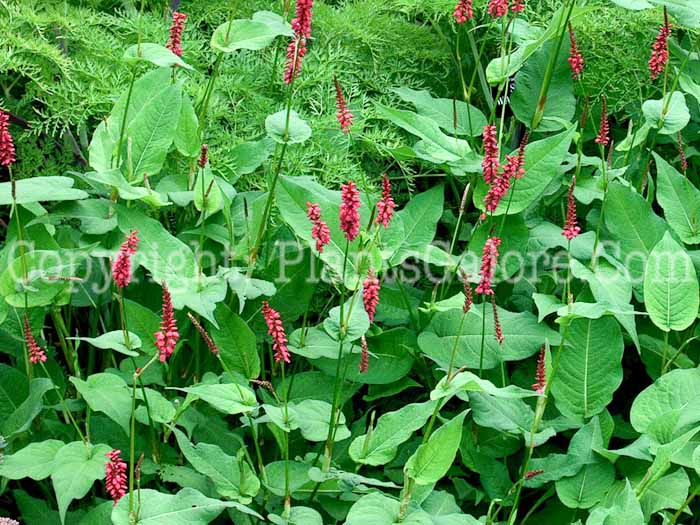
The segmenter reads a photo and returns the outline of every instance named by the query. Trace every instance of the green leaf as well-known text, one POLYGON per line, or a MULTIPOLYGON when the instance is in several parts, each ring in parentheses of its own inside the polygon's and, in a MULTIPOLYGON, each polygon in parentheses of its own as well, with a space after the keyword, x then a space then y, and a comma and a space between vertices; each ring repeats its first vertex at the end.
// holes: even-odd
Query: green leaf
POLYGON ((644 277, 644 299, 647 310, 653 323, 665 332, 672 330, 680 331, 689 327, 697 318, 700 305, 699 286, 696 272, 692 261, 684 249, 667 233, 654 247, 650 254, 646 267, 644 277))
POLYGON ((415 431, 423 427, 437 405, 437 401, 429 401, 422 403, 413 403, 405 406, 398 410, 384 414, 378 420, 375 428, 370 433, 359 436, 352 441, 349 450, 350 457, 357 463, 375 466, 388 463, 395 457, 399 446, 410 438, 415 431))
POLYGON ((308 124, 301 118, 297 112, 293 110, 289 112, 289 123, 287 129, 287 110, 282 110, 267 117, 265 121, 265 128, 269 137, 278 143, 284 144, 285 143, 292 144, 303 143, 311 137, 312 131, 308 124))
POLYGON ((443 98, 433 98, 429 92, 424 90, 415 90, 405 87, 401 87, 392 90, 404 100, 413 104, 419 114, 435 121, 445 132, 457 135, 479 136, 487 122, 483 113, 473 105, 455 99, 443 98))
POLYGON ((680 237, 683 242, 689 244, 695 244, 700 243, 700 192, 688 178, 683 176, 661 157, 653 152, 657 168, 657 198, 659 203, 664 210, 665 217, 671 227, 680 237))
POLYGON ((680 468, 671 474, 662 477, 652 484, 644 493, 640 502, 647 524, 653 514, 664 509, 679 509, 683 504, 688 494, 690 483, 688 476, 683 468, 680 468))
POLYGON ((260 11, 255 13, 251 19, 239 19, 224 23, 215 30, 211 40, 211 46, 214 50, 226 53, 230 53, 238 49, 259 50, 268 46, 278 36, 293 36, 293 31, 291 27, 283 18, 276 14, 268 11, 260 11))
POLYGON ((442 216, 444 197, 444 189, 442 185, 437 185, 432 188, 411 198, 405 207, 394 215, 388 229, 382 233, 383 246, 383 258, 388 260, 389 266, 398 266, 409 257, 422 255, 434 239, 438 222, 442 216))
MULTIPOLYGON (((150 489, 141 489, 141 505, 138 519, 135 525, 205 525, 211 522, 226 508, 234 508, 263 520, 262 517, 250 509, 236 502, 229 502, 208 498, 193 488, 185 488, 174 495, 161 493, 150 489)), ((130 525, 128 497, 121 499, 114 509, 111 516, 113 525, 130 525)))
POLYGON ((124 299, 124 306, 130 332, 135 333, 141 342, 141 350, 144 355, 151 356, 158 352, 155 342, 154 334, 160 330, 160 326, 161 320, 160 316, 148 308, 134 301, 128 299, 124 299))
POLYGON ((0 364, 0 421, 5 421, 21 404, 23 400, 27 397, 29 389, 29 383, 26 375, 17 369, 4 364, 0 364))
POLYGON ((200 153, 201 149, 200 139, 198 131, 199 123, 191 98, 183 93, 178 123, 174 139, 175 146, 180 153, 186 157, 193 158, 197 157, 200 153))
POLYGON ((111 231, 117 227, 117 221, 112 209, 109 201, 105 199, 90 199, 88 200, 67 202, 59 204, 52 209, 50 216, 52 217, 68 219, 79 219, 81 224, 80 229, 83 233, 91 235, 102 235, 111 231))
POLYGON ((700 369, 695 368, 672 370, 659 378, 653 384, 646 388, 635 398, 630 411, 630 422, 636 431, 642 433, 648 433, 656 440, 663 443, 669 441, 665 436, 659 433, 659 422, 666 418, 669 413, 676 412, 678 417, 674 427, 680 429, 700 421, 700 369))
POLYGON ((690 120, 690 113, 685 100, 685 96, 682 92, 676 91, 667 95, 666 98, 658 100, 648 100, 643 103, 642 110, 647 123, 655 128, 660 128, 658 132, 663 135, 671 135, 677 133, 687 126, 690 120), (667 104, 667 109, 662 122, 662 112, 667 104))
MULTIPOLYGON (((519 213, 540 197, 552 180, 553 174, 558 172, 567 155, 568 150, 575 133, 575 127, 571 126, 567 131, 527 144, 525 155, 525 175, 512 186, 509 194, 505 196, 494 213, 494 215, 503 215, 508 207, 508 214, 519 213)), ((480 209, 484 209, 484 198, 489 188, 481 179, 474 192, 474 205, 480 209)))
MULTIPOLYGON (((344 306, 342 323, 347 323, 347 330, 344 341, 350 342, 355 341, 367 333, 370 327, 369 317, 364 309, 359 307, 355 308, 354 305, 359 303, 361 299, 361 294, 359 291, 356 296, 347 300, 344 306), (348 319, 348 311, 350 316, 348 319)), ((324 320, 323 326, 325 330, 333 339, 340 340, 341 318, 341 310, 340 306, 336 306, 329 311, 328 318, 324 320)))
POLYGON ((652 250, 667 230, 666 222, 652 211, 650 204, 641 196, 630 188, 618 182, 611 182, 609 186, 606 200, 605 225, 613 240, 619 245, 619 258, 623 260, 633 282, 641 282, 644 271, 644 264, 652 250))
POLYGON ((10 438, 14 435, 26 431, 30 426, 33 420, 37 417, 44 407, 42 400, 44 395, 53 388, 52 382, 46 378, 34 378, 29 385, 29 395, 9 417, 3 420, 1 427, 2 435, 6 438, 10 438))
POLYGON ((404 468, 404 473, 418 485, 428 485, 433 484, 440 480, 447 472, 454 460, 461 440, 463 424, 467 411, 463 411, 432 434, 426 443, 422 444, 408 460, 404 468))
POLYGON ((563 504, 570 508, 581 508, 586 509, 592 507, 603 499, 615 480, 615 467, 609 462, 602 460, 601 462, 585 465, 576 475, 559 480, 555 483, 556 493, 563 504))
POLYGON ((585 525, 644 525, 646 522, 639 502, 628 480, 625 480, 625 485, 624 489, 610 504, 600 505, 595 508, 590 514, 585 525))
POLYGON ((225 304, 221 303, 216 307, 215 316, 220 328, 212 327, 210 333, 220 352, 220 358, 230 370, 242 373, 248 379, 257 378, 260 374, 260 359, 256 345, 256 339, 255 335, 242 318, 230 310, 225 304))
POLYGON ((171 204, 167 200, 167 195, 163 194, 144 186, 140 186, 129 183, 119 169, 112 169, 101 172, 92 172, 81 175, 84 180, 105 195, 115 189, 116 189, 120 198, 127 201, 136 200, 140 200, 154 207, 159 207, 171 204))
POLYGON ((66 444, 61 441, 51 439, 40 442, 31 443, 13 454, 5 457, 0 465, 0 476, 13 480, 17 480, 28 477, 36 481, 44 479, 51 475, 54 467, 54 459, 58 451, 66 444))
POLYGON ((177 388, 172 389, 183 391, 192 394, 213 406, 213 407, 222 412, 230 415, 249 412, 255 409, 257 402, 255 395, 251 389, 246 386, 231 383, 229 384, 200 384, 189 387, 177 388))
MULTIPOLYGON (((72 188, 75 182, 73 178, 60 176, 41 176, 18 180, 15 182, 16 188, 16 200, 17 204, 29 204, 38 202, 55 201, 70 201, 84 199, 88 198, 88 194, 81 190, 72 188)), ((11 182, 4 182, 0 184, 0 205, 8 205, 13 202, 12 195, 12 186, 11 182)))
MULTIPOLYGON (((456 355, 454 364, 457 368, 466 367, 472 369, 479 369, 482 334, 482 305, 474 305, 465 318, 461 333, 460 328, 463 314, 461 308, 437 313, 428 326, 418 337, 418 344, 423 353, 446 369, 449 365, 452 349, 457 339, 456 355)), ((553 346, 560 342, 560 335, 543 324, 538 323, 536 317, 528 312, 510 312, 497 307, 504 336, 504 344, 499 344, 495 338, 494 324, 489 304, 486 317, 483 368, 488 369, 496 367, 502 361, 518 361, 535 354, 547 339, 553 346)))
POLYGON ((174 139, 180 115, 182 92, 181 83, 169 85, 146 103, 127 127, 125 141, 131 148, 123 158, 132 160, 127 169, 130 179, 141 180, 145 175, 152 176, 156 175, 160 172, 169 149, 174 139))
POLYGON ((69 339, 84 341, 89 343, 93 346, 100 349, 110 349, 128 356, 134 357, 140 354, 133 350, 141 348, 141 339, 134 332, 129 332, 129 346, 127 347, 123 331, 119 330, 115 330, 101 335, 95 338, 85 337, 74 337, 69 339))
POLYGON ((129 428, 131 409, 131 395, 125 381, 117 375, 108 373, 99 373, 88 376, 87 381, 74 377, 69 377, 71 381, 93 411, 104 413, 121 427, 128 436, 130 432, 129 428))
MULTIPOLYGON (((556 51, 558 42, 550 40, 535 52, 527 61, 515 78, 515 85, 511 98, 511 105, 516 118, 528 126, 532 123, 539 101, 542 80, 548 67, 552 56, 556 51)), ((544 109, 544 115, 538 127, 538 131, 556 131, 563 128, 573 117, 576 109, 576 101, 573 91, 573 82, 567 58, 569 53, 568 47, 564 45, 559 50, 547 96, 547 100, 544 109)))
MULTIPOLYGON (((284 409, 276 406, 264 405, 267 416, 280 428, 286 432, 300 429, 303 437, 307 440, 317 442, 325 441, 328 437, 329 423, 331 416, 331 404, 324 401, 312 399, 308 399, 298 402, 289 402, 288 407, 288 417, 286 417, 284 409)), ((335 441, 341 441, 351 436, 350 432, 345 425, 345 417, 341 411, 336 429, 335 441)))
MULTIPOLYGON (((346 520, 345 525, 394 525, 397 521, 399 516, 400 506, 398 499, 390 498, 380 493, 371 493, 362 497, 353 504, 348 513, 346 520)), ((416 525, 415 522, 404 521, 403 523, 410 525, 416 525)))
POLYGON ((622 359, 624 346, 621 330, 617 322, 608 316, 597 319, 576 319, 570 322, 568 338, 568 347, 562 350, 558 369, 551 386, 557 408, 564 414, 570 417, 587 419, 603 411, 612 399, 614 393, 623 381, 622 359))
POLYGON ((461 371, 453 376, 448 383, 447 376, 442 378, 431 392, 429 397, 433 400, 441 399, 446 397, 450 398, 458 392, 480 392, 485 393, 491 396, 503 398, 521 398, 537 396, 538 394, 532 390, 527 390, 514 385, 509 385, 506 387, 498 388, 490 381, 480 378, 476 375, 468 371, 461 371))
POLYGON ((260 484, 249 465, 244 461, 238 461, 236 457, 225 454, 221 448, 215 445, 204 443, 192 444, 180 430, 174 429, 175 436, 181 451, 193 467, 199 472, 210 478, 213 482, 219 495, 228 499, 235 499, 245 503, 250 503, 257 494, 260 488, 260 484))
POLYGON ((153 43, 141 43, 128 47, 123 55, 124 59, 127 63, 134 64, 144 61, 160 67, 169 67, 176 66, 191 70, 191 67, 169 49, 161 45, 153 43))
POLYGON ((209 164, 207 164, 204 169, 199 169, 193 190, 195 207, 199 211, 204 211, 203 216, 205 218, 221 210, 224 204, 224 199, 222 191, 217 181, 213 175, 209 164))
POLYGON ((66 514, 68 507, 73 500, 82 498, 87 495, 96 480, 105 479, 105 454, 111 450, 107 445, 87 445, 82 442, 72 442, 62 447, 56 454, 51 479, 56 495, 61 523, 65 523, 66 514))
POLYGON ((471 150, 466 141, 448 136, 442 132, 438 123, 428 117, 409 111, 394 109, 375 102, 375 106, 379 117, 388 120, 421 139, 420 145, 422 151, 426 153, 437 162, 456 162, 464 159, 471 150))

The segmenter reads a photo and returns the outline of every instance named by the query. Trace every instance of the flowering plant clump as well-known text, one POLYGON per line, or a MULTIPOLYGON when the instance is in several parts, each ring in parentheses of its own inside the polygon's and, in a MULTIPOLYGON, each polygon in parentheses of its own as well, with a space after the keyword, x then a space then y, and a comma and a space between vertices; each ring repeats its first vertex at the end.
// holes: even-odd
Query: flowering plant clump
POLYGON ((381 10, 369 0, 289 0, 253 13, 251 4, 222 9, 177 1, 116 8, 113 2, 56 3, 4 2, 0 13, 7 48, 0 65, 0 227, 4 234, 0 249, 0 524, 215 525, 219 524, 388 525, 697 525, 700 493, 700 301, 699 20, 687 1, 615 1, 604 7, 580 1, 468 0, 393 3, 381 10), (622 104, 609 83, 598 84, 595 72, 622 67, 629 57, 598 52, 590 28, 603 12, 609 41, 635 16, 643 74, 627 79, 638 100, 622 104), (67 86, 101 74, 85 56, 97 54, 110 63, 114 93, 95 88, 67 98, 67 86), (82 32, 92 32, 110 45, 90 50, 80 44, 82 32), (60 97, 76 109, 56 117, 46 109, 60 97), (99 118, 74 118, 86 102, 99 108, 99 118))

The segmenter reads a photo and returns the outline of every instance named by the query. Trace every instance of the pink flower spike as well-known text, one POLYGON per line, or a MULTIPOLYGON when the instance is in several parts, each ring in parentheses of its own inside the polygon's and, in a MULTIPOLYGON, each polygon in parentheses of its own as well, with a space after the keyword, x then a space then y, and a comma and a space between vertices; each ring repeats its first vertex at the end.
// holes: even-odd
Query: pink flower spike
POLYGON ((198 163, 199 167, 203 169, 206 165, 208 161, 208 145, 206 144, 202 144, 201 147, 200 155, 198 163))
POLYGON ((536 374, 536 378, 535 382, 531 387, 539 394, 544 394, 546 387, 546 376, 545 353, 545 346, 543 345, 540 350, 537 363, 536 374))
POLYGON ((607 103, 606 98, 603 94, 602 99, 601 119, 599 132, 595 140, 596 143, 606 147, 609 143, 609 123, 607 113, 607 103))
POLYGON ((138 246, 138 231, 132 230, 125 241, 121 246, 112 268, 112 276, 115 283, 118 288, 124 288, 128 286, 131 281, 131 256, 136 253, 138 246))
POLYGON ((313 0, 297 0, 295 7, 295 17, 291 23, 292 28, 297 36, 301 37, 310 38, 311 36, 312 12, 313 4, 313 0))
POLYGON ((677 140, 679 152, 680 164, 684 173, 688 170, 688 162, 684 147, 682 136, 680 130, 677 134, 677 140))
POLYGON ((499 168, 499 148, 497 140, 497 131, 495 125, 486 125, 483 129, 482 137, 484 149, 484 158, 482 162, 483 174, 484 181, 488 184, 492 184, 497 179, 499 168))
POLYGON ((274 360, 277 362, 283 361, 286 363, 291 363, 290 355, 287 346, 287 340, 285 330, 282 323, 280 314, 276 310, 272 309, 267 301, 262 301, 262 313, 268 328, 268 333, 273 339, 274 360))
POLYGON ((494 325, 495 337, 496 341, 500 344, 503 344, 504 341, 504 337, 500 321, 496 303, 495 295, 491 295, 492 308, 493 312, 494 325))
POLYGON ((471 308, 473 304, 473 300, 472 289, 471 285, 468 279, 469 277, 466 273, 463 268, 460 268, 460 277, 462 281, 464 290, 465 300, 463 307, 463 313, 467 314, 471 308))
POLYGON ((573 28, 570 22, 568 26, 570 42, 570 52, 568 60, 572 73, 573 79, 577 80, 582 72, 584 67, 584 59, 578 48, 573 28))
POLYGON ((286 64, 284 76, 284 82, 289 86, 299 75, 301 70, 303 57, 307 54, 306 39, 302 37, 293 39, 287 47, 286 58, 286 64))
POLYGON ((525 0, 513 0, 511 5, 510 8, 511 12, 516 13, 520 13, 524 11, 525 7, 525 0))
POLYGON ((29 360, 32 364, 43 363, 47 361, 47 357, 44 351, 37 343, 31 331, 29 320, 25 313, 24 320, 24 330, 25 342, 28 348, 29 360))
POLYGON ((360 227, 360 217, 359 213, 360 203, 360 195, 354 182, 351 181, 341 186, 341 204, 339 209, 340 229, 344 232, 345 236, 348 241, 353 241, 359 233, 360 227))
POLYGON ((368 345, 366 339, 363 334, 361 337, 361 357, 359 365, 359 373, 367 373, 369 366, 369 356, 368 345))
POLYGON ((348 108, 347 102, 344 95, 342 88, 338 80, 334 76, 334 81, 336 93, 336 106, 337 110, 336 117, 343 133, 348 134, 353 122, 353 115, 348 108))
POLYGON ((380 283, 373 270, 370 268, 366 278, 363 283, 363 299, 365 310, 367 313, 371 324, 374 320, 374 317, 376 312, 376 308, 379 302, 379 297, 380 283))
POLYGON ((162 319, 160 327, 160 331, 155 333, 155 344, 159 351, 159 358, 161 362, 165 362, 174 351, 176 344, 180 337, 178 329, 175 321, 171 295, 165 282, 162 283, 162 319))
POLYGON ((213 355, 218 356, 219 354, 219 350, 211 337, 201 324, 192 314, 188 312, 187 316, 195 328, 200 334, 206 345, 213 355))
POLYGON ((566 237, 570 241, 577 236, 578 236, 581 230, 577 223, 576 210, 576 202, 574 197, 574 193, 576 181, 575 176, 574 176, 568 192, 567 211, 567 215, 565 225, 562 231, 562 235, 566 237))
POLYGON ((183 53, 182 46, 181 48, 182 35, 187 18, 186 14, 175 11, 172 17, 172 24, 170 30, 170 36, 166 46, 172 52, 179 57, 181 57, 183 53))
POLYGON ((648 63, 651 77, 653 82, 664 70, 669 58, 668 39, 672 32, 672 27, 668 20, 666 10, 664 10, 664 23, 660 28, 653 44, 650 58, 648 63))
POLYGON ((0 520, 0 525, 20 525, 19 522, 13 519, 6 517, 1 517, 0 520))
POLYGON ((508 0, 489 0, 487 10, 489 15, 496 17, 501 17, 505 16, 508 12, 509 5, 508 4, 508 0))
POLYGON ((464 24, 469 20, 473 18, 473 0, 459 0, 455 7, 453 15, 456 23, 460 24, 464 24))
POLYGON ((377 203, 377 211, 376 224, 381 224, 387 229, 393 216, 396 205, 391 192, 391 183, 385 172, 382 179, 382 198, 377 203))
POLYGON ((120 457, 122 451, 115 449, 106 454, 108 461, 105 465, 105 484, 106 490, 112 499, 114 506, 127 493, 127 465, 120 457))
POLYGON ((9 114, 0 109, 0 166, 9 166, 15 162, 16 158, 16 153, 13 139, 9 131, 9 114))
POLYGON ((493 295, 492 282, 496 267, 499 253, 498 252, 498 248, 501 243, 501 239, 497 237, 492 237, 486 240, 483 250, 481 267, 480 271, 481 279, 476 289, 476 293, 484 295, 493 295))
POLYGON ((331 239, 330 231, 326 223, 321 218, 321 212, 319 204, 307 202, 307 215, 312 224, 311 237, 316 240, 316 248, 320 255, 321 254, 324 246, 330 243, 331 239))

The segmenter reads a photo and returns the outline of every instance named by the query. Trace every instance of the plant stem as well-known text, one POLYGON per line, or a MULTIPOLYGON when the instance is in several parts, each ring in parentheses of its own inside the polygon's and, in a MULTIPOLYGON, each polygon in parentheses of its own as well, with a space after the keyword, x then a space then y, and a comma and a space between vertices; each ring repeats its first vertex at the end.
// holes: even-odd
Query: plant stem
POLYGON ((481 378, 483 374, 483 363, 485 344, 486 307, 486 299, 484 296, 482 303, 482 328, 480 349, 479 370, 479 377, 481 378))
MULTIPOLYGON (((59 387, 52 381, 53 387, 59 397, 64 412, 74 427, 82 442, 87 446, 88 442, 78 425, 67 405, 64 397, 59 387)), ((39 361, 43 370, 47 377, 51 380, 51 376, 48 371, 44 363, 39 361)))

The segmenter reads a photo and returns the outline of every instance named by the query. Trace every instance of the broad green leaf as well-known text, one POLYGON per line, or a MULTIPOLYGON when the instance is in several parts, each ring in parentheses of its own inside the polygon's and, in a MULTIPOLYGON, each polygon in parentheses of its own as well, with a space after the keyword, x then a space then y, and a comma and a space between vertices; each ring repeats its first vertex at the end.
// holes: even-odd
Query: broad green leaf
POLYGON ((37 417, 44 407, 42 400, 44 395, 53 388, 52 382, 46 378, 34 378, 29 385, 29 395, 7 418, 3 420, 0 427, 1 433, 4 438, 11 438, 14 434, 18 434, 27 430, 30 426, 33 420, 37 417))
POLYGON ((587 419, 601 412, 610 402, 614 393, 622 382, 622 360, 624 345, 621 331, 617 322, 608 316, 597 319, 575 319, 570 324, 567 340, 568 346, 562 350, 558 369, 551 386, 557 408, 568 417, 587 419))
POLYGON ((199 123, 191 98, 187 95, 183 93, 178 123, 174 139, 175 146, 180 153, 185 156, 191 158, 195 158, 200 154, 201 148, 200 139, 198 131, 199 123))
POLYGON ((658 428, 657 422, 663 419, 670 413, 678 410, 678 418, 674 427, 681 429, 700 420, 700 369, 694 368, 673 370, 663 375, 638 395, 633 402, 630 413, 630 421, 637 432, 648 433, 659 442, 667 442, 663 435, 655 434, 653 429, 658 428))
POLYGON ((557 495, 564 505, 571 508, 590 508, 602 500, 615 480, 615 467, 604 459, 599 462, 586 465, 575 475, 556 481, 555 486, 557 495))
POLYGON ((642 110, 647 123, 655 128, 659 128, 658 134, 666 135, 671 135, 677 133, 687 126, 690 120, 690 113, 685 100, 685 96, 682 92, 676 91, 667 95, 664 99, 656 100, 648 100, 643 103, 642 110), (667 108, 664 114, 664 108, 667 108))
POLYGON ((129 331, 134 333, 141 339, 141 350, 144 355, 151 356, 158 352, 155 342, 154 334, 160 330, 161 317, 148 308, 132 300, 126 299, 124 301, 125 313, 127 317, 129 331))
MULTIPOLYGON (((552 55, 556 52, 557 44, 556 40, 550 40, 535 52, 527 61, 515 78, 515 85, 511 98, 511 105, 516 118, 528 126, 532 123, 539 101, 542 80, 549 65, 552 55)), ((569 53, 568 47, 564 45, 560 48, 547 94, 547 99, 542 120, 539 124, 538 131, 556 131, 561 129, 573 118, 576 107, 576 101, 573 91, 573 82, 567 58, 569 53)))
POLYGON ((680 237, 685 244, 695 244, 700 243, 700 192, 689 179, 678 172, 660 156, 654 153, 657 170, 657 198, 659 203, 664 210, 665 217, 671 227, 680 237))
POLYGON ((494 429, 512 434, 529 435, 534 417, 534 412, 531 407, 520 398, 506 397, 501 398, 475 391, 467 393, 472 411, 474 422, 483 427, 494 429))
MULTIPOLYGON (((310 469, 310 464, 298 461, 276 461, 265 466, 268 479, 267 487, 272 494, 279 496, 285 496, 285 484, 286 471, 289 475, 289 488, 293 498, 301 496, 301 492, 298 496, 294 493, 303 490, 309 494, 313 491, 315 483, 311 481, 308 474, 310 469)), ((322 485, 319 490, 324 490, 322 485)), ((333 488, 337 487, 336 483, 333 488)))
POLYGON ((0 421, 5 421, 21 404, 23 400, 27 397, 29 389, 28 377, 17 369, 4 364, 0 364, 0 421))
POLYGON ((239 176, 245 175, 253 172, 259 167, 271 156, 274 151, 275 143, 271 138, 266 137, 258 141, 245 142, 233 147, 229 152, 229 159, 233 164, 235 172, 239 176))
POLYGON ((405 87, 401 87, 392 90, 404 100, 411 103, 415 106, 418 113, 433 120, 447 133, 458 135, 479 136, 487 122, 483 113, 473 105, 455 99, 443 98, 433 98, 429 92, 424 90, 415 90, 405 87))
POLYGON ((72 442, 64 446, 56 453, 51 478, 57 500, 61 523, 65 523, 67 509, 72 501, 85 497, 90 490, 94 482, 105 477, 105 454, 111 450, 107 445, 87 445, 82 442, 72 442))
POLYGON ((256 339, 255 335, 242 318, 228 308, 225 304, 221 303, 216 307, 215 316, 220 328, 212 327, 210 333, 220 352, 220 358, 230 370, 242 373, 246 378, 251 379, 258 377, 260 373, 260 359, 256 345, 256 339))
POLYGON ((446 397, 450 398, 458 392, 481 392, 495 397, 506 398, 519 398, 532 397, 538 395, 532 390, 527 390, 514 385, 509 385, 506 387, 498 388, 490 381, 480 378, 476 375, 468 371, 462 371, 453 376, 448 383, 447 376, 442 378, 431 392, 429 397, 433 400, 441 399, 446 397))
POLYGON ((248 504, 257 494, 261 484, 246 461, 239 461, 236 457, 225 454, 221 448, 215 445, 204 443, 192 444, 180 430, 174 429, 175 436, 181 451, 196 470, 210 478, 213 482, 219 495, 227 499, 234 499, 248 504))
MULTIPOLYGON (((165 494, 149 489, 141 489, 141 505, 138 519, 135 525, 205 525, 216 519, 225 508, 234 508, 262 519, 262 517, 250 509, 238 503, 218 500, 209 498, 192 488, 184 488, 176 494, 165 494)), ((111 516, 113 525, 130 525, 128 497, 121 499, 114 509, 111 516)))
POLYGON ((187 69, 192 69, 191 67, 169 49, 161 45, 153 43, 141 43, 128 47, 124 53, 124 60, 128 63, 134 64, 144 61, 160 67, 170 67, 175 66, 187 69))
POLYGON ((287 110, 282 110, 267 117, 265 121, 265 127, 269 137, 275 141, 282 144, 286 143, 291 144, 303 143, 311 137, 312 131, 308 124, 301 118, 297 112, 293 110, 289 112, 289 120, 287 125, 287 110))
POLYGON ((268 520, 275 525, 323 525, 322 516, 315 510, 309 507, 293 506, 291 510, 289 517, 286 519, 280 516, 273 514, 268 515, 268 520))
MULTIPOLYGON (((444 368, 449 366, 452 350, 457 339, 455 363, 456 368, 466 367, 472 369, 479 369, 482 334, 482 305, 474 305, 466 317, 460 335, 460 326, 463 314, 461 308, 437 313, 424 332, 419 335, 418 344, 423 353, 444 368)), ((504 344, 499 344, 495 338, 494 324, 490 304, 486 311, 483 368, 488 369, 496 367, 502 361, 519 361, 536 353, 545 341, 549 340, 550 344, 555 345, 560 341, 560 335, 543 324, 538 323, 536 317, 528 312, 513 313, 497 307, 504 336, 504 344)))
POLYGON ((398 266, 409 257, 418 256, 426 251, 435 236, 437 224, 443 213, 444 189, 442 185, 438 185, 411 198, 405 207, 394 215, 388 229, 382 233, 383 249, 382 257, 387 260, 390 266, 398 266))
POLYGON ((249 387, 233 383, 227 384, 200 384, 188 387, 178 388, 173 389, 186 392, 192 394, 208 403, 218 410, 228 415, 250 412, 257 406, 257 401, 254 393, 249 387))
POLYGON ((230 53, 238 49, 259 50, 268 46, 278 36, 293 36, 292 28, 284 19, 275 13, 267 11, 259 11, 254 14, 251 19, 239 19, 224 23, 215 30, 211 40, 211 47, 215 50, 224 53, 230 53))
POLYGON ((335 468, 331 467, 328 472, 323 472, 319 467, 312 467, 308 473, 310 479, 316 482, 321 483, 330 480, 336 480, 346 482, 352 485, 365 485, 392 488, 396 489, 400 487, 392 482, 383 481, 376 479, 363 476, 358 474, 342 471, 335 468))
POLYGON ((362 497, 353 504, 346 518, 345 525, 394 525, 398 520, 400 505, 398 499, 390 498, 380 493, 371 493, 362 497))
MULTIPOLYGON (((327 331, 319 327, 309 327, 303 333, 302 329, 298 329, 293 332, 289 338, 289 350, 293 353, 300 355, 312 360, 323 358, 337 360, 340 347, 339 341, 330 336, 327 331), (302 333, 304 336, 302 345, 302 333)), ((354 352, 358 352, 358 346, 349 342, 343 342, 342 355, 346 356, 354 352)))
POLYGON ((471 150, 468 143, 464 140, 453 138, 443 133, 436 121, 428 117, 413 112, 391 108, 375 101, 375 105, 379 117, 388 120, 421 139, 420 145, 423 152, 439 162, 456 162, 464 159, 471 150))
POLYGON ((384 414, 378 420, 376 426, 370 433, 359 436, 352 441, 349 450, 350 457, 357 463, 375 466, 388 463, 395 457, 399 446, 410 438, 415 431, 423 427, 437 405, 437 401, 429 401, 422 403, 415 403, 407 405, 398 410, 384 414))
POLYGON ((611 182, 608 189, 604 219, 606 228, 611 233, 611 238, 619 248, 619 259, 624 261, 633 282, 640 282, 644 273, 645 262, 654 247, 667 230, 666 222, 656 215, 647 201, 632 189, 618 182, 611 182))
MULTIPOLYGON (((41 176, 22 179, 15 182, 16 188, 16 200, 17 204, 29 204, 38 202, 55 201, 70 201, 84 199, 88 198, 88 194, 81 190, 72 188, 75 182, 73 178, 60 176, 41 176)), ((3 181, 0 185, 0 205, 8 205, 13 202, 12 195, 12 183, 3 181)))
POLYGON ((672 330, 680 331, 689 327, 697 318, 700 305, 699 287, 697 275, 692 261, 682 246, 675 242, 668 232, 654 247, 649 256, 644 275, 644 302, 653 323, 665 332, 672 330))
POLYGON ((148 187, 136 185, 142 181, 134 181, 134 183, 129 183, 119 169, 112 169, 100 172, 91 172, 83 174, 82 177, 85 181, 106 196, 114 190, 116 190, 120 198, 127 201, 140 200, 153 207, 160 207, 172 204, 167 201, 167 195, 158 192, 148 187))
POLYGON ((204 169, 198 169, 198 173, 194 185, 193 194, 194 192, 194 205, 199 212, 205 211, 203 215, 205 218, 221 210, 224 204, 224 197, 221 189, 215 177, 214 177, 209 164, 207 164, 204 169))
MULTIPOLYGON (((306 440, 320 442, 327 439, 329 430, 329 422, 331 418, 331 404, 324 401, 308 399, 297 402, 289 402, 286 414, 284 408, 271 405, 264 405, 265 412, 272 422, 287 433, 299 429, 306 440)), ((345 417, 341 411, 336 429, 335 441, 341 441, 351 436, 350 432, 345 425, 345 417)))
MULTIPOLYGON (((508 213, 512 214, 521 212, 540 197, 552 180, 553 174, 557 173, 565 159, 575 132, 576 128, 572 125, 568 130, 527 145, 525 155, 525 176, 512 185, 509 194, 505 196, 494 213, 494 215, 503 215, 508 208, 508 213)), ((480 209, 484 210, 484 199, 489 187, 480 179, 474 193, 474 205, 480 209)))
POLYGON ((88 376, 86 382, 76 377, 70 377, 70 380, 92 410, 96 412, 102 412, 115 422, 129 435, 129 426, 131 410, 131 394, 125 381, 117 375, 108 373, 99 373, 88 376))
POLYGON ((50 217, 69 219, 79 219, 81 224, 80 229, 83 233, 91 235, 102 235, 111 231, 117 227, 117 220, 109 201, 105 199, 88 199, 90 200, 76 201, 62 203, 56 206, 51 210, 50 217))
POLYGON ((369 330, 370 324, 368 316, 364 308, 359 306, 362 299, 361 292, 357 292, 354 298, 348 299, 344 305, 343 312, 343 317, 341 321, 341 310, 340 306, 333 307, 329 312, 328 318, 324 320, 323 327, 328 334, 335 340, 339 340, 341 325, 347 325, 347 328, 344 340, 349 343, 358 339, 369 330))
POLYGON ((625 485, 623 490, 610 504, 600 505, 595 508, 589 515, 585 525, 644 525, 646 522, 639 502, 628 480, 625 480, 625 485))
POLYGON ((38 481, 46 478, 51 475, 54 465, 54 459, 59 450, 66 444, 61 441, 50 439, 45 441, 32 443, 9 456, 4 456, 2 463, 0 465, 0 476, 14 480, 18 480, 27 477, 38 481))
POLYGON ((690 481, 683 467, 670 474, 662 477, 652 484, 644 493, 640 502, 646 521, 649 522, 652 514, 664 509, 677 509, 681 507, 687 496, 690 485, 690 481))
POLYGON ((140 354, 134 350, 141 348, 141 339, 134 332, 129 332, 129 344, 127 347, 124 332, 120 330, 115 330, 101 335, 95 338, 85 337, 68 338, 87 342, 93 346, 100 349, 110 349, 128 356, 134 357, 140 354))
POLYGON ((463 411, 432 434, 426 443, 422 444, 408 460, 404 468, 404 473, 418 485, 428 485, 436 483, 444 476, 454 460, 462 435, 462 427, 467 411, 463 411))
POLYGON ((181 83, 169 85, 147 103, 128 126, 126 130, 126 141, 130 148, 123 158, 132 160, 127 165, 126 171, 129 175, 129 179, 141 180, 145 175, 152 176, 157 175, 161 170, 170 147, 173 142, 180 115, 182 92, 181 83))

